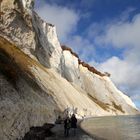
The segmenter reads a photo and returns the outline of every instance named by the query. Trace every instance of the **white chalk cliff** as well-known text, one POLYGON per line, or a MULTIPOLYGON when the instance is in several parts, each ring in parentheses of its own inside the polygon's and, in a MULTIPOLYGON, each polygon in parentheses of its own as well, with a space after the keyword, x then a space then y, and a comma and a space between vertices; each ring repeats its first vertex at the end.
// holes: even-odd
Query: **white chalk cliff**
POLYGON ((107 75, 98 71, 94 68, 79 60, 78 56, 65 46, 61 46, 57 37, 55 26, 45 22, 34 12, 33 7, 34 3, 33 0, 1 0, 0 3, 0 66, 0 140, 14 140, 17 138, 22 138, 31 126, 40 126, 47 122, 54 122, 58 114, 63 114, 66 108, 76 108, 78 117, 83 117, 111 115, 122 115, 137 114, 138 111, 131 99, 116 88, 115 86, 107 75))

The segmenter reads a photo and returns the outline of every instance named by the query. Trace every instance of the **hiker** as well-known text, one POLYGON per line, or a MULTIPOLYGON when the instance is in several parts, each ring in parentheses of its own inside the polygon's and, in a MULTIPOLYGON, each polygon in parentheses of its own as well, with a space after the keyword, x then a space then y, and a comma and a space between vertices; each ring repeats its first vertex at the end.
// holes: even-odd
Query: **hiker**
POLYGON ((64 134, 65 136, 69 136, 69 130, 71 126, 70 119, 70 117, 69 119, 68 115, 64 121, 64 134))
POLYGON ((77 119, 74 113, 71 118, 71 128, 75 129, 74 130, 74 136, 76 133, 77 123, 77 119))
POLYGON ((61 124, 62 122, 61 116, 59 115, 55 122, 57 124, 61 124))

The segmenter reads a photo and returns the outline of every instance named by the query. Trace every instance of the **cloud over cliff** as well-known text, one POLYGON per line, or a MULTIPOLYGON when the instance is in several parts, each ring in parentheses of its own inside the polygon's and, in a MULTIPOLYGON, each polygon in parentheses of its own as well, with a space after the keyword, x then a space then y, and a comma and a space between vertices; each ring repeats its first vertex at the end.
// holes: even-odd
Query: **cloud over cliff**
POLYGON ((76 6, 70 6, 61 4, 57 1, 53 1, 52 3, 46 4, 43 5, 43 2, 38 2, 37 12, 47 21, 54 23, 57 27, 59 37, 61 41, 65 43, 70 47, 71 47, 79 54, 80 58, 91 64, 95 66, 96 65, 100 70, 109 72, 112 76, 111 77, 115 84, 120 88, 127 94, 133 98, 135 102, 139 102, 139 96, 140 98, 139 89, 139 85, 140 79, 139 81, 138 75, 140 75, 140 45, 139 47, 140 41, 139 37, 140 35, 140 13, 131 15, 136 9, 133 7, 128 7, 117 16, 111 19, 104 20, 104 19, 100 22, 96 22, 91 20, 91 12, 87 11, 93 7, 87 3, 83 1, 79 4, 84 9, 76 9, 76 6), (84 25, 82 29, 81 22, 85 22, 89 21, 90 19, 90 24, 84 25), (83 19, 83 17, 88 14, 89 15, 83 19))
POLYGON ((120 20, 117 22, 116 23, 107 25, 104 32, 106 33, 102 34, 104 35, 98 36, 96 41, 101 43, 103 45, 108 47, 111 45, 115 48, 123 48, 124 50, 123 54, 123 58, 120 58, 116 56, 113 56, 105 61, 106 62, 101 63, 98 65, 100 69, 104 71, 108 71, 112 74, 112 78, 115 83, 126 92, 135 100, 139 100, 140 95, 138 91, 140 90, 139 86, 140 78, 139 80, 140 70, 140 42, 139 38, 140 34, 140 14, 136 14, 130 21, 120 21, 120 20))
POLYGON ((49 22, 56 25, 58 33, 58 37, 62 40, 65 40, 69 35, 70 34, 74 31, 76 26, 79 19, 78 13, 77 13, 73 10, 66 7, 59 6, 55 4, 51 5, 52 4, 46 4, 45 2, 41 1, 40 2, 39 1, 37 5, 36 3, 36 10, 39 15, 47 22, 49 22))

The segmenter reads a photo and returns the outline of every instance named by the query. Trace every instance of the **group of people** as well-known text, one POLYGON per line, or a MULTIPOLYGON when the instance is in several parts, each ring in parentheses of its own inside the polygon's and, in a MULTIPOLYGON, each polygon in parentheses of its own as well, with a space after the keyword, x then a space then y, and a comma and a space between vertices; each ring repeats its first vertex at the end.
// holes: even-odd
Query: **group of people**
POLYGON ((64 121, 64 134, 66 137, 69 136, 69 132, 70 128, 72 128, 75 136, 76 132, 77 124, 77 119, 74 113, 71 117, 71 119, 68 115, 64 121))

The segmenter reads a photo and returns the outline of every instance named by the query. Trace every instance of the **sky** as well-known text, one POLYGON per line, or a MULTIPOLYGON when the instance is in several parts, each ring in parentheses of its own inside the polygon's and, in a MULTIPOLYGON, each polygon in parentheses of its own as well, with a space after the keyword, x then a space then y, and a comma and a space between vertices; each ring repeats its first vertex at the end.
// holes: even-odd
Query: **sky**
POLYGON ((79 55, 80 59, 86 62, 95 67, 99 70, 103 72, 108 72, 112 75, 110 77, 117 87, 131 98, 140 110, 140 1, 138 0, 66 0, 35 0, 35 10, 46 22, 54 24, 56 27, 59 39, 61 43, 66 45, 71 48, 79 55))

